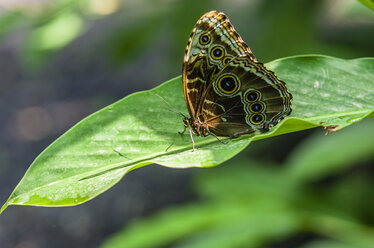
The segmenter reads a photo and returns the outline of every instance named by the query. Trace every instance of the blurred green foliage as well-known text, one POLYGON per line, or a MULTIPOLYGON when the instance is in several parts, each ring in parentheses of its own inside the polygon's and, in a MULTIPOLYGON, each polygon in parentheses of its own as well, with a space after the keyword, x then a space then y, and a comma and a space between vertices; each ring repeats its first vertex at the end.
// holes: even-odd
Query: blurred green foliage
POLYGON ((256 158, 255 151, 241 155, 221 166, 200 172, 195 179, 194 188, 199 197, 197 202, 165 209, 159 213, 149 217, 135 221, 122 231, 113 236, 101 246, 107 248, 124 247, 130 248, 151 247, 221 247, 268 247, 275 243, 280 243, 294 236, 306 234, 312 238, 299 247, 354 247, 371 248, 374 243, 374 196, 372 176, 367 174, 368 166, 363 163, 374 159, 374 134, 372 130, 374 120, 368 119, 350 127, 341 132, 331 134, 327 137, 317 133, 306 139, 293 150, 284 163, 269 162, 266 158, 256 158), (359 171, 358 163, 364 166, 359 171))
MULTIPOLYGON (((92 37, 100 41, 91 49, 99 50, 108 61, 120 66, 146 53, 152 52, 154 47, 159 43, 163 43, 167 46, 162 55, 164 62, 158 69, 164 70, 164 68, 181 62, 184 48, 190 32, 195 22, 203 13, 213 9, 222 10, 228 15, 236 28, 245 40, 252 48, 257 57, 264 62, 285 56, 314 53, 346 58, 369 56, 373 56, 374 35, 372 31, 374 26, 374 17, 370 9, 356 1, 291 0, 275 1, 269 0, 225 3, 208 0, 203 1, 193 0, 174 0, 167 4, 159 0, 155 1, 151 0, 140 2, 113 0, 103 2, 101 6, 96 6, 100 0, 60 0, 50 4, 42 4, 32 12, 27 4, 22 8, 8 8, 0 12, 0 38, 12 32, 22 31, 24 51, 21 55, 27 68, 42 68, 55 55, 71 43, 83 36, 98 24, 108 22, 115 23, 102 33, 101 37, 92 37), (342 22, 348 15, 350 22, 342 22), (355 34, 347 36, 347 32, 355 34)), ((361 1, 369 6, 373 4, 369 1, 361 1)))
MULTIPOLYGON (((257 150, 250 151, 222 166, 204 170, 198 174, 193 184, 201 201, 164 210, 143 220, 134 221, 128 228, 110 238, 102 247, 158 247, 164 245, 176 247, 190 246, 197 247, 258 247, 285 242, 292 237, 307 237, 304 248, 317 248, 374 247, 374 215, 373 178, 372 174, 373 154, 372 120, 366 120, 342 131, 325 137, 318 134, 303 141, 283 163, 273 162, 255 155, 257 150)), ((214 9, 224 11, 260 60, 264 62, 291 55, 313 53, 323 54, 345 58, 374 56, 374 17, 372 0, 360 0, 365 6, 356 1, 302 0, 213 1, 183 0, 167 1, 155 0, 118 2, 110 11, 97 11, 93 6, 93 0, 56 0, 31 12, 28 8, 3 8, 0 12, 0 40, 4 41, 15 34, 21 36, 22 44, 21 58, 27 68, 35 69, 42 68, 57 55, 91 30, 98 24, 113 22, 104 32, 88 39, 96 39, 96 43, 90 45, 93 51, 101 52, 105 61, 121 68, 135 59, 163 48, 156 54, 161 62, 154 70, 164 72, 172 68, 172 75, 181 74, 174 69, 176 64, 181 66, 184 48, 191 30, 197 19, 205 12, 214 9)), ((265 151, 274 145, 270 139, 262 147, 265 151)))
POLYGON ((4 39, 11 35, 12 32, 19 32, 23 40, 23 48, 21 57, 28 68, 33 69, 41 68, 50 60, 53 54, 59 51, 77 38, 82 31, 83 20, 79 15, 79 9, 83 2, 89 3, 83 0, 76 1, 70 0, 59 0, 51 4, 36 1, 22 4, 12 3, 5 3, 4 7, 0 5, 0 34, 0 39, 4 39))
POLYGON ((370 8, 374 10, 374 1, 372 0, 358 0, 361 2, 366 5, 370 8))

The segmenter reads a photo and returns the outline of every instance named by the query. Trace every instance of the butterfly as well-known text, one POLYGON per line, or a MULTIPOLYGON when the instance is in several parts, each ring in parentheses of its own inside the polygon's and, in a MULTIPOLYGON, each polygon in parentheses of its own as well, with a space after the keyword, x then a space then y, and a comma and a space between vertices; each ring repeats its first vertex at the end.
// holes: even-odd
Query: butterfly
POLYGON ((210 134, 223 143, 217 136, 235 138, 247 134, 267 132, 292 111, 291 106, 292 94, 287 90, 285 82, 281 81, 273 72, 265 68, 263 64, 258 62, 248 46, 237 33, 224 12, 210 11, 202 16, 197 22, 189 38, 184 57, 182 74, 184 95, 190 118, 183 117, 184 132, 188 127, 194 148, 193 134, 204 137, 210 134))

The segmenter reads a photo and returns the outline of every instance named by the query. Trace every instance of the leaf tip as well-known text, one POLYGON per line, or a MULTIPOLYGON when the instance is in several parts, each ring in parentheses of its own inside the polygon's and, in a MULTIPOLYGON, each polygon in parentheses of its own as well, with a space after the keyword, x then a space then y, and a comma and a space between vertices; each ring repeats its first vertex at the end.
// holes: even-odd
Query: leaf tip
POLYGON ((8 203, 5 203, 1 208, 0 210, 0 214, 2 214, 4 210, 8 207, 8 203))

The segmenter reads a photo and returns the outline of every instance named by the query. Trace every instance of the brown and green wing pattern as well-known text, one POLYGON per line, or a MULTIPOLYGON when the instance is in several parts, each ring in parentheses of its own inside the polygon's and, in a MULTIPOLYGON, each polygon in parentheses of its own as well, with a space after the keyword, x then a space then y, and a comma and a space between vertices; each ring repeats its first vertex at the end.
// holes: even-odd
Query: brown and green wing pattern
POLYGON ((215 11, 210 11, 200 18, 194 28, 189 38, 185 53, 183 67, 183 86, 184 94, 189 112, 192 117, 196 114, 196 110, 201 102, 203 94, 211 80, 212 75, 216 74, 223 68, 225 63, 236 57, 245 56, 249 56, 253 61, 257 61, 250 49, 235 30, 224 13, 215 11), (219 57, 212 57, 213 49, 217 47, 223 50, 222 58, 214 59, 219 57), (209 41, 205 42, 201 39, 203 34, 209 41))
POLYGON ((234 59, 216 76, 203 101, 201 108, 202 118, 209 128, 209 130, 219 136, 237 137, 241 135, 251 133, 255 131, 264 132, 268 131, 271 127, 276 125, 280 120, 291 113, 291 102, 292 96, 288 91, 284 82, 277 78, 275 74, 267 69, 262 63, 254 62, 249 58, 242 57, 234 59), (238 88, 230 92, 230 84, 238 88))
POLYGON ((211 11, 202 16, 198 21, 190 36, 185 53, 183 67, 183 87, 186 103, 191 117, 190 121, 195 134, 205 136, 206 131, 217 136, 237 137, 257 131, 266 132, 283 118, 291 113, 291 102, 292 96, 288 91, 284 82, 277 78, 273 72, 265 68, 263 64, 258 62, 250 49, 235 30, 224 13, 215 11, 211 11))

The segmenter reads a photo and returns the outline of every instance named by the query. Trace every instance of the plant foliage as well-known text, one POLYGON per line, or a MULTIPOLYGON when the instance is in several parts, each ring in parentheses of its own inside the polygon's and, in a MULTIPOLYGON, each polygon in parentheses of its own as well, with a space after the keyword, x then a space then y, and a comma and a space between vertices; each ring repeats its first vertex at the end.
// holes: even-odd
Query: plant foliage
POLYGON ((176 168, 197 167, 208 167, 220 164, 234 156, 255 140, 267 138, 274 136, 324 125, 330 131, 336 131, 368 117, 373 117, 374 105, 374 85, 372 84, 374 68, 374 59, 366 58, 351 60, 344 60, 331 57, 313 55, 292 57, 277 60, 267 64, 269 68, 277 73, 280 78, 284 80, 294 97, 292 115, 265 134, 243 136, 236 139, 227 139, 228 144, 222 144, 213 137, 194 137, 197 150, 192 153, 190 136, 177 134, 183 129, 181 116, 172 112, 168 106, 159 96, 165 99, 177 110, 187 115, 182 89, 181 77, 175 78, 151 90, 133 94, 93 114, 80 122, 59 138, 41 153, 32 164, 23 178, 2 208, 2 212, 9 204, 47 206, 64 206, 80 204, 100 194, 114 185, 126 174, 134 169, 153 163, 176 168))

